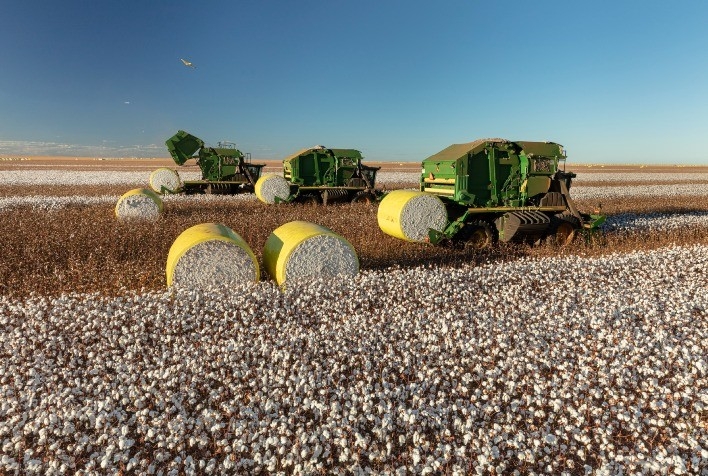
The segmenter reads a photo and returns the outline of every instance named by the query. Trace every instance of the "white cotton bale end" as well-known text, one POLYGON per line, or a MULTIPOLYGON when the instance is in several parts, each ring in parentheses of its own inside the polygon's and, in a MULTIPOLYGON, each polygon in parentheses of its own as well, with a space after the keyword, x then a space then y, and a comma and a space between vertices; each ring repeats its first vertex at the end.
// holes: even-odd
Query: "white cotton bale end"
POLYGON ((174 241, 169 251, 166 266, 167 286, 187 287, 204 289, 215 286, 225 287, 245 282, 255 282, 259 280, 260 274, 257 259, 248 244, 234 231, 224 225, 213 223, 206 223, 193 226, 182 232, 174 241))
POLYGON ((263 254, 263 265, 270 276, 280 285, 290 280, 311 277, 355 276, 359 270, 359 261, 356 252, 351 244, 345 239, 326 227, 305 221, 294 221, 283 225, 272 232, 266 241, 263 254))
POLYGON ((283 176, 275 174, 265 174, 255 183, 255 193, 258 199, 267 204, 273 204, 279 201, 286 201, 290 196, 290 186, 283 176))
POLYGON ((181 191, 183 186, 182 182, 177 171, 166 167, 162 167, 157 169, 150 174, 149 183, 152 190, 159 194, 170 193, 177 193, 181 191))
POLYGON ((423 192, 408 190, 396 190, 387 194, 380 203, 377 213, 377 219, 380 229, 388 235, 408 241, 417 242, 427 241, 429 230, 443 231, 447 223, 447 212, 443 203, 437 196, 423 192))
POLYGON ((151 190, 146 188, 137 188, 129 191, 122 195, 117 202, 115 208, 115 215, 122 220, 153 220, 159 217, 163 210, 163 203, 161 197, 151 190))

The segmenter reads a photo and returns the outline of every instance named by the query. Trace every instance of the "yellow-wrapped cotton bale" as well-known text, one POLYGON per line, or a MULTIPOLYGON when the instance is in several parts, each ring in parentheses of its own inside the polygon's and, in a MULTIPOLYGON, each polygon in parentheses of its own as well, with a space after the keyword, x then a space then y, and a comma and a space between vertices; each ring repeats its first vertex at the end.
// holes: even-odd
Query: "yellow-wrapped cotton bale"
POLYGON ((149 180, 150 187, 154 191, 161 194, 168 193, 177 193, 181 191, 183 185, 181 180, 177 171, 166 167, 162 167, 157 169, 151 173, 149 180))
POLYGON ((244 282, 255 282, 259 280, 259 268, 257 260, 252 250, 240 236, 227 226, 214 223, 204 223, 189 228, 181 233, 175 240, 169 250, 166 266, 167 285, 202 289, 213 286, 225 287, 244 282))
POLYGON ((122 195, 117 202, 115 208, 115 215, 122 220, 126 219, 153 220, 159 217, 163 209, 163 203, 161 197, 151 190, 146 188, 137 188, 129 191, 122 195))
POLYGON ((396 190, 387 194, 380 203, 377 214, 377 219, 380 229, 385 233, 394 237, 409 241, 418 242, 427 241, 429 230, 443 231, 447 223, 447 212, 443 203, 437 196, 423 192, 410 190, 396 190))
POLYGON ((273 204, 277 201, 284 201, 288 199, 290 195, 290 185, 281 175, 273 174, 272 173, 261 176, 255 184, 255 193, 258 199, 267 204, 273 204))
POLYGON ((263 254, 263 265, 270 276, 280 285, 290 280, 309 277, 332 277, 340 275, 354 276, 359 272, 359 261, 356 252, 351 244, 345 239, 326 227, 304 221, 294 221, 285 224, 273 231, 266 241, 263 254))

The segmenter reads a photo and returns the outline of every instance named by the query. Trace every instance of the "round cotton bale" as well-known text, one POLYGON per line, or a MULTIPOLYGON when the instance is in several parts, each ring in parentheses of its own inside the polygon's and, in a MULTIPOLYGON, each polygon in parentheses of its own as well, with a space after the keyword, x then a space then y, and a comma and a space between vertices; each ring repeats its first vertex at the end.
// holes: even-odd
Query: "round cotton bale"
POLYGON ((284 201, 288 199, 290 195, 290 185, 282 176, 275 174, 265 174, 255 183, 255 193, 259 200, 270 205, 276 203, 276 198, 280 201, 284 201))
POLYGON ((151 190, 146 188, 137 188, 129 191, 122 195, 117 202, 115 208, 115 214, 120 219, 132 219, 153 220, 159 217, 163 209, 163 203, 161 197, 151 190))
POLYGON ((177 171, 166 167, 162 167, 157 169, 150 174, 149 183, 153 191, 161 194, 166 193, 177 193, 181 191, 183 185, 181 180, 177 171))
POLYGON ((285 224, 273 231, 266 241, 263 254, 263 265, 270 276, 280 285, 290 280, 311 277, 333 277, 342 275, 353 276, 359 272, 359 261, 356 252, 351 244, 345 239, 326 227, 304 221, 294 221, 285 224))
POLYGON ((424 192, 408 190, 396 190, 387 194, 380 203, 377 214, 377 219, 380 229, 388 235, 408 241, 418 242, 427 241, 429 229, 443 231, 447 223, 447 212, 443 203, 437 196, 424 192))
POLYGON ((169 250, 166 266, 166 275, 168 287, 174 285, 181 287, 199 288, 203 289, 212 286, 226 287, 245 282, 258 282, 260 275, 258 263, 252 250, 240 236, 227 226, 214 223, 204 223, 186 229, 174 241, 169 250))

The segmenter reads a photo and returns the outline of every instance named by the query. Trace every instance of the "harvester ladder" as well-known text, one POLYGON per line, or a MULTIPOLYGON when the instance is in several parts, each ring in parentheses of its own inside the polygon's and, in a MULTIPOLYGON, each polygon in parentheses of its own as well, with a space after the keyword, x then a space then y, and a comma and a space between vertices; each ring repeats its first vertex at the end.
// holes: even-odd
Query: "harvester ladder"
POLYGON ((579 219, 581 223, 583 223, 583 219, 576 207, 573 200, 570 196, 565 180, 560 180, 560 185, 561 193, 565 198, 568 208, 575 217, 579 219))
POLYGON ((337 185, 336 179, 338 170, 338 160, 336 157, 334 161, 334 166, 327 169, 323 176, 323 185, 326 185, 330 183, 335 186, 337 185))
MULTIPOLYGON (((508 176, 503 186, 501 191, 503 196, 507 198, 510 196, 509 191, 516 191, 520 189, 521 185, 521 176, 519 171, 517 169, 516 173, 513 173, 508 176)), ((514 194, 517 196, 514 198, 518 198, 518 194, 514 194)))
POLYGON ((247 178, 250 184, 254 186, 255 186, 255 182, 256 182, 253 177, 250 168, 246 165, 245 161, 247 157, 249 164, 250 162, 250 153, 247 153, 245 157, 244 156, 244 161, 242 161, 240 166, 243 173, 247 178))
POLYGON ((360 177, 362 178, 366 185, 367 189, 371 189, 370 190, 374 188, 371 183, 367 175, 367 174, 364 173, 362 168, 361 161, 357 161, 357 167, 360 177))

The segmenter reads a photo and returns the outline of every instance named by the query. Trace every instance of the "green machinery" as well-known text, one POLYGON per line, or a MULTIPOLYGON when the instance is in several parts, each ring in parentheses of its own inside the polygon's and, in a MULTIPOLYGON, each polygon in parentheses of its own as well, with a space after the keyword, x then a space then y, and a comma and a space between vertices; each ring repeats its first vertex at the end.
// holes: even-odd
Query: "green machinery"
POLYGON ((232 142, 219 142, 217 147, 206 147, 202 140, 180 129, 176 134, 166 141, 166 145, 171 156, 178 165, 182 165, 188 160, 194 158, 202 173, 201 180, 183 181, 183 191, 188 194, 200 193, 229 194, 252 192, 265 164, 251 164, 250 152, 245 154, 238 150, 232 142))
POLYGON ((546 239, 562 243, 570 242, 579 229, 595 229, 606 219, 598 213, 590 215, 579 212, 569 194, 572 180, 576 174, 559 170, 559 164, 566 161, 566 153, 561 145, 551 142, 510 141, 503 139, 481 139, 469 143, 452 145, 422 161, 420 190, 440 197, 445 204, 448 214, 448 224, 442 232, 431 230, 429 236, 431 243, 437 243, 445 239, 462 242, 471 247, 483 248, 497 241, 535 241, 546 239))
POLYGON ((284 178, 290 183, 290 196, 287 201, 306 202, 314 202, 326 204, 339 201, 364 202, 370 203, 378 199, 381 192, 375 189, 376 172, 381 168, 363 165, 361 152, 354 149, 331 149, 320 145, 299 151, 283 160, 283 166, 284 178))

